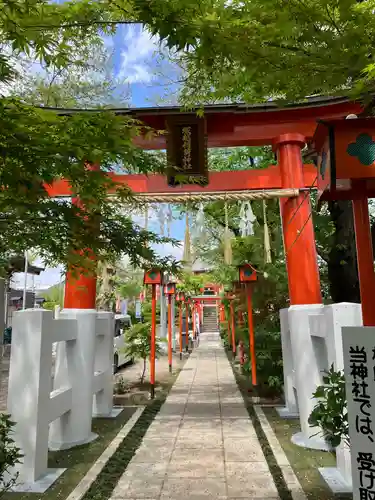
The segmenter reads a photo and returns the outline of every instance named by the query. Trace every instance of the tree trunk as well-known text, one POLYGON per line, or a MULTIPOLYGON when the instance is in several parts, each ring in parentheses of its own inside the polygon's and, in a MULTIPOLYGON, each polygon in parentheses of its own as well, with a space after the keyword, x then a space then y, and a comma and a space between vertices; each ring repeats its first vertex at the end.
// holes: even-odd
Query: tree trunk
POLYGON ((360 303, 360 297, 355 239, 352 205, 351 201, 335 201, 329 203, 329 209, 331 216, 331 220, 334 224, 335 230, 333 237, 332 247, 329 254, 328 265, 328 273, 330 292, 333 303, 346 302, 360 303))
POLYGON ((141 375, 141 384, 145 383, 144 382, 144 379, 146 370, 147 362, 147 358, 144 358, 143 369, 143 371, 141 375))

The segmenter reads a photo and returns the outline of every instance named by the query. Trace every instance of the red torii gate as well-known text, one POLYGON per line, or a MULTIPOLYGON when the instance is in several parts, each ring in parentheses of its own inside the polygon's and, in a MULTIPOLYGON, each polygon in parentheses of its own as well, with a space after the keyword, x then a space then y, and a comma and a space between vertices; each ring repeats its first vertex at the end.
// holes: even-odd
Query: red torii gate
MULTIPOLYGON (((204 108, 207 127, 207 144, 209 148, 220 147, 272 145, 277 155, 278 164, 262 170, 254 170, 219 172, 210 172, 208 186, 188 185, 177 187, 169 187, 166 177, 158 175, 111 175, 119 184, 127 184, 136 194, 147 193, 151 194, 174 193, 234 192, 247 190, 296 189, 300 194, 294 198, 280 198, 281 214, 288 276, 290 304, 316 304, 322 302, 314 234, 309 197, 303 191, 316 185, 317 171, 314 165, 303 165, 301 150, 313 137, 319 120, 341 119, 351 114, 359 114, 363 110, 360 104, 351 102, 345 98, 312 98, 303 103, 281 108, 272 103, 252 106, 238 105, 215 105, 204 108)), ((68 273, 66 281, 64 307, 74 309, 94 309, 96 301, 96 277, 83 275, 76 277, 68 273)), ((166 119, 172 115, 181 115, 181 110, 176 107, 151 108, 114 110, 119 114, 131 115, 157 130, 166 130, 166 119)), ((136 144, 145 149, 154 150, 166 148, 166 137, 161 135, 149 140, 139 137, 135 139, 136 144)), ((48 187, 49 196, 72 196, 68 181, 61 180, 48 187)), ((71 109, 64 114, 75 113, 71 109)), ((185 114, 196 115, 195 111, 185 114)))

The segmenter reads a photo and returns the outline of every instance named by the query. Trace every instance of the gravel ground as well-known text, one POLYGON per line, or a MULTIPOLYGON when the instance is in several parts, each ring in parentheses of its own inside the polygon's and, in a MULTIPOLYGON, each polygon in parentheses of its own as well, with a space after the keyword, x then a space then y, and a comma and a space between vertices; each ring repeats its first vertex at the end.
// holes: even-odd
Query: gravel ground
MULTIPOLYGON (((143 370, 143 361, 139 360, 133 364, 129 364, 121 368, 115 376, 116 381, 120 378, 122 378, 126 384, 127 383, 131 384, 139 381, 141 374, 143 370)), ((155 376, 157 381, 161 382, 166 379, 170 376, 169 372, 168 355, 164 355, 156 360, 155 376)), ((172 363, 173 371, 182 367, 185 361, 185 352, 184 357, 181 362, 178 355, 174 354, 172 363)), ((149 368, 149 363, 147 363, 146 373, 145 380, 148 380, 150 375, 149 368)))

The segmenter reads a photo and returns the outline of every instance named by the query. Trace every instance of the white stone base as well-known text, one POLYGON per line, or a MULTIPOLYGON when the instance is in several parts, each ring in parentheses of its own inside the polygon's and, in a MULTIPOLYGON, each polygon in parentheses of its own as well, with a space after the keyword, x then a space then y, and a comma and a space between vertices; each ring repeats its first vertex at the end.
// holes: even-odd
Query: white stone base
POLYGON ((124 409, 124 407, 120 407, 116 406, 118 407, 113 407, 110 413, 108 414, 93 414, 93 418, 101 418, 114 419, 118 417, 122 412, 124 409))
POLYGON ((67 469, 65 468, 59 468, 57 469, 47 469, 47 474, 42 477, 34 482, 28 482, 16 484, 11 491, 14 492, 25 493, 23 492, 38 493, 44 493, 67 469))
POLYGON ((298 446, 305 448, 324 451, 332 451, 331 447, 321 438, 317 436, 311 437, 306 437, 303 432, 299 432, 294 434, 291 439, 292 443, 298 446))
POLYGON ((338 469, 334 467, 327 467, 323 468, 318 468, 319 472, 331 490, 334 494, 351 493, 352 491, 352 485, 346 482, 342 475, 338 469))
POLYGON ((299 413, 297 412, 290 411, 289 408, 285 407, 275 407, 276 410, 280 418, 287 419, 298 419, 299 417, 299 413))
POLYGON ((61 443, 49 442, 49 450, 52 451, 57 451, 70 449, 79 446, 91 443, 99 437, 96 433, 91 433, 89 437, 85 440, 77 442, 67 443, 61 443))

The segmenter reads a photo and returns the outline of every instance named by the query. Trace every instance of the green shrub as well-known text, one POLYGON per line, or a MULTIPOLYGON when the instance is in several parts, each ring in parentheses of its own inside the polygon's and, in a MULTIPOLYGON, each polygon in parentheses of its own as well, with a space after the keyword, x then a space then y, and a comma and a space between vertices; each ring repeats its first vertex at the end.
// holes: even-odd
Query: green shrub
POLYGON ((0 417, 0 497, 7 491, 11 489, 15 484, 18 478, 19 473, 12 474, 12 468, 16 465, 20 463, 23 456, 19 449, 16 445, 12 437, 12 434, 15 423, 10 420, 10 415, 1 412, 0 417))
POLYGON ((348 445, 350 444, 349 439, 349 434, 345 380, 344 374, 340 371, 335 371, 333 365, 330 369, 323 377, 323 384, 317 387, 313 395, 318 401, 309 417, 309 424, 313 427, 319 427, 325 440, 334 448, 338 446, 342 440, 348 445))
POLYGON ((114 393, 116 394, 120 394, 120 395, 128 393, 130 390, 128 385, 123 377, 118 377, 120 378, 117 378, 114 388, 114 393))
MULTIPOLYGON (((152 305, 151 300, 148 299, 143 302, 142 307, 142 313, 143 321, 147 323, 151 323, 152 309, 152 305)), ((158 300, 156 307, 156 323, 159 324, 160 322, 160 304, 158 300)))
MULTIPOLYGON (((127 357, 134 359, 143 359, 143 371, 141 375, 141 383, 144 382, 145 373, 147 365, 147 361, 150 356, 151 350, 151 323, 136 323, 124 333, 125 343, 124 351, 127 357)), ((161 354, 161 340, 156 338, 156 358, 161 354)))
MULTIPOLYGON (((268 331, 264 328, 258 326, 255 331, 255 345, 257 372, 257 379, 259 388, 261 389, 265 396, 277 396, 281 394, 283 389, 283 365, 282 358, 281 337, 279 332, 268 331)), ((249 343, 248 332, 247 327, 238 329, 238 338, 243 340, 247 359, 243 367, 244 372, 251 373, 251 364, 248 359, 249 353, 249 343)))

